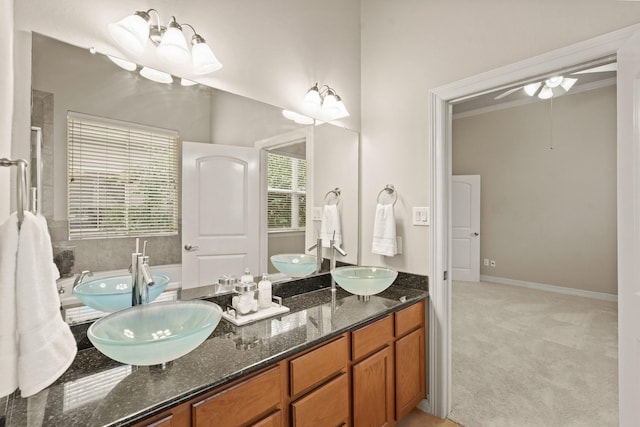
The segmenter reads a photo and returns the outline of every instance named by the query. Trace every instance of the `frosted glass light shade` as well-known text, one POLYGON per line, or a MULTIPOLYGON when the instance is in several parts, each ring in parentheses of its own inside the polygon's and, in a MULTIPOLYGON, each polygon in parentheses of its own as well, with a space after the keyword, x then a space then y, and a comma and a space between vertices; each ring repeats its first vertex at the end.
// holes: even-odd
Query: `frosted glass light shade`
POLYGON ((123 48, 130 52, 138 55, 143 52, 149 36, 149 30, 148 15, 143 12, 137 12, 126 17, 116 23, 112 23, 108 25, 108 30, 112 38, 123 48))
POLYGON ((578 79, 574 78, 564 78, 561 84, 561 86, 565 91, 569 91, 573 85, 577 82, 578 79))
POLYGON ((160 44, 157 49, 157 53, 160 58, 169 62, 182 63, 189 61, 190 55, 186 40, 180 28, 172 23, 168 27, 163 36, 160 44))
POLYGON ((338 107, 339 113, 338 117, 335 118, 342 118, 347 117, 350 115, 346 108, 346 107, 341 99, 338 96, 337 108, 338 107))
POLYGON ((339 115, 340 111, 338 106, 338 102, 336 96, 332 94, 327 94, 324 98, 321 111, 324 118, 330 120, 335 118, 339 115))
POLYGON ((223 66, 215 56, 209 46, 205 43, 203 39, 194 37, 192 44, 192 49, 191 53, 194 73, 199 75, 206 74, 219 70, 223 66))
POLYGON ((538 82, 536 83, 532 83, 524 86, 524 90, 527 95, 530 96, 534 96, 537 90, 540 88, 541 84, 542 83, 538 82))
POLYGON ((169 84, 173 82, 173 79, 171 75, 167 73, 159 71, 149 67, 144 67, 140 70, 140 74, 144 77, 150 80, 160 83, 169 84))
POLYGON ((558 86, 562 83, 563 79, 563 77, 561 76, 553 76, 545 81, 545 84, 550 88, 554 88, 558 86))
POLYGON ((319 91, 317 85, 315 85, 306 93, 303 103, 303 107, 304 111, 310 114, 314 115, 320 112, 321 105, 321 101, 319 91))
POLYGON ((187 87, 197 85, 195 84, 199 84, 198 83, 192 80, 187 79, 183 78, 181 78, 181 86, 187 87))
POLYGON ((138 65, 132 62, 108 55, 106 56, 114 63, 120 67, 128 71, 132 71, 136 70, 137 66, 138 65))
POLYGON ((553 97, 553 92, 551 88, 545 85, 537 96, 541 99, 548 99, 553 97))

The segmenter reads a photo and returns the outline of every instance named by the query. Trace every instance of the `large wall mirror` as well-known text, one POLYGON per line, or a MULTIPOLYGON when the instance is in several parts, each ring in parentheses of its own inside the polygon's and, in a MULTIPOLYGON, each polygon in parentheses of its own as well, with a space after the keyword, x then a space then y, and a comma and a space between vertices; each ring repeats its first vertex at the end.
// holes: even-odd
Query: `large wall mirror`
MULTIPOLYGON (((271 230, 260 251, 262 259, 259 270, 270 267, 267 257, 270 252, 305 252, 320 228, 320 217, 326 194, 335 188, 341 188, 340 210, 342 217, 343 248, 348 254, 339 261, 358 264, 359 221, 358 170, 359 136, 356 132, 328 124, 315 125, 300 125, 283 117, 281 108, 199 84, 184 87, 178 77, 170 85, 147 80, 137 72, 120 68, 106 56, 35 33, 32 37, 32 154, 40 153, 40 211, 47 217, 54 247, 54 254, 73 253, 73 267, 65 274, 74 274, 84 270, 101 271, 120 270, 129 266, 131 253, 135 246, 135 238, 98 238, 69 240, 67 208, 67 116, 70 111, 104 118, 177 131, 181 141, 262 148, 265 160, 269 151, 306 160, 313 184, 305 197, 304 221, 294 231, 271 230), (295 139, 297 134, 310 135, 306 140, 295 139), (283 142, 277 144, 264 142, 277 140, 283 142)), ((180 264, 183 256, 180 226, 177 236, 145 236, 152 265, 180 264)), ((243 271, 230 271, 227 273, 240 275, 243 271)))

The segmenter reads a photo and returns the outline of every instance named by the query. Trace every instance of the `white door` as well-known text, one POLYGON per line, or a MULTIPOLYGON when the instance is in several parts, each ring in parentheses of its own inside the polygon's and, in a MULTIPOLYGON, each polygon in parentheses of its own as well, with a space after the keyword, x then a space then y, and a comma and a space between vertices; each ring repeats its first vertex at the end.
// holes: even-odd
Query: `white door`
POLYGON ((452 177, 452 280, 479 282, 480 278, 480 184, 481 180, 479 175, 458 175, 452 177))
POLYGON ((254 148, 213 144, 184 142, 182 152, 182 287, 189 288, 215 283, 221 275, 232 274, 239 277, 246 267, 255 275, 260 274, 261 244, 260 223, 261 214, 259 149, 254 148))
POLYGON ((640 33, 636 33, 622 47, 617 54, 618 67, 617 78, 617 132, 618 136, 617 153, 617 177, 618 269, 618 315, 619 327, 618 334, 619 350, 619 425, 623 427, 640 425, 640 350, 640 233, 637 228, 640 223, 640 192, 640 125, 638 119, 640 112, 640 33))

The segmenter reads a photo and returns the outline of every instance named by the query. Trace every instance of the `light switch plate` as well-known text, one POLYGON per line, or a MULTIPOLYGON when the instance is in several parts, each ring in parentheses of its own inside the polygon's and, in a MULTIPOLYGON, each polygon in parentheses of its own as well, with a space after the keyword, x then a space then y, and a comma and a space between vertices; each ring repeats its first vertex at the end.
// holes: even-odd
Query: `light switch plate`
POLYGON ((416 226, 430 226, 430 207, 413 207, 413 219, 412 223, 416 226))

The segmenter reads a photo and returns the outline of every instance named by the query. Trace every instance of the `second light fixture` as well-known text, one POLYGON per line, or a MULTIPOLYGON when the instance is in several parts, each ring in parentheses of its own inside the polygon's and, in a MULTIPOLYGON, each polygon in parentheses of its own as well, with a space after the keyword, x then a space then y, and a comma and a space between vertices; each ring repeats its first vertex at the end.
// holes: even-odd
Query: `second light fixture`
POLYGON ((330 121, 350 116, 342 100, 335 90, 327 85, 318 86, 318 82, 310 88, 304 98, 303 109, 306 114, 324 121, 330 121))

